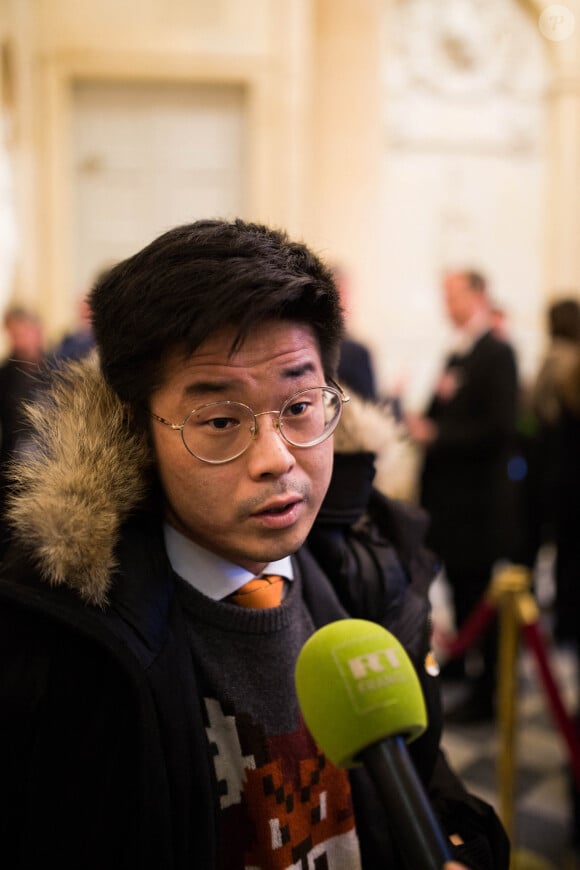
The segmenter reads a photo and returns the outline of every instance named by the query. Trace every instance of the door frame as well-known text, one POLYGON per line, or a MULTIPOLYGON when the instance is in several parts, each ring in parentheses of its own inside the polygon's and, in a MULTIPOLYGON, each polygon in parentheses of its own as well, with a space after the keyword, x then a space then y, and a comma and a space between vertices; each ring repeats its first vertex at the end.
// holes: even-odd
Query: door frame
POLYGON ((39 186, 38 279, 42 281, 42 292, 39 296, 40 312, 49 329, 57 334, 69 327, 73 300, 78 288, 74 288, 73 265, 74 178, 70 171, 72 137, 73 87, 78 81, 138 83, 167 83, 199 85, 218 84, 234 85, 243 89, 247 108, 247 139, 245 143, 246 164, 244 183, 248 216, 267 214, 271 162, 274 158, 268 137, 263 134, 267 128, 270 87, 266 65, 255 58, 208 57, 142 53, 112 53, 100 52, 66 53, 50 60, 45 71, 43 95, 45 123, 40 142, 40 181, 39 186))

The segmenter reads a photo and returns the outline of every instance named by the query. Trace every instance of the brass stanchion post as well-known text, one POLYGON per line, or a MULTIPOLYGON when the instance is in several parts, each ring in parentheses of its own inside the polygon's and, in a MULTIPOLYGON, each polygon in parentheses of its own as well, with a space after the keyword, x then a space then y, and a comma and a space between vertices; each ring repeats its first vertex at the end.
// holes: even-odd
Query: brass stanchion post
POLYGON ((514 838, 514 789, 516 764, 515 751, 515 742, 517 718, 517 673, 520 627, 520 610, 518 604, 519 597, 530 589, 530 571, 520 566, 511 565, 502 569, 494 576, 491 586, 490 595, 498 607, 499 623, 499 640, 497 674, 498 728, 498 758, 497 771, 500 808, 500 816, 511 842, 514 838))

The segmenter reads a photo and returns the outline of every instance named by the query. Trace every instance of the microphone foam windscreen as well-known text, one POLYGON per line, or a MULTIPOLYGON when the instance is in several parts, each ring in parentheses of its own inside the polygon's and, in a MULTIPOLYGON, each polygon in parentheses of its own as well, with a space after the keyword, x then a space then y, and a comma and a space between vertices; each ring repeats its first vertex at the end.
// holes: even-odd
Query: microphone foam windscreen
POLYGON ((401 735, 409 742, 422 734, 427 724, 426 706, 418 676, 404 648, 392 634, 376 623, 359 619, 344 619, 329 624, 315 632, 304 645, 298 657, 295 674, 298 699, 308 729, 328 758, 338 767, 353 767, 361 764, 357 757, 362 750, 386 737, 401 735))

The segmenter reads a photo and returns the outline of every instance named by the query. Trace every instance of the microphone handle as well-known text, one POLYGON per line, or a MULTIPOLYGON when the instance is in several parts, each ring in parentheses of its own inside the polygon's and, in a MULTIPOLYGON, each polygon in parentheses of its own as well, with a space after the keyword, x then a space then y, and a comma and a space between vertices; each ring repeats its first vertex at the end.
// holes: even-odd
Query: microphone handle
POLYGON ((413 764, 403 737, 395 736, 377 742, 365 748, 359 756, 375 785, 392 823, 392 833, 408 866, 414 870, 441 870, 445 862, 453 860, 448 839, 441 829, 413 764))

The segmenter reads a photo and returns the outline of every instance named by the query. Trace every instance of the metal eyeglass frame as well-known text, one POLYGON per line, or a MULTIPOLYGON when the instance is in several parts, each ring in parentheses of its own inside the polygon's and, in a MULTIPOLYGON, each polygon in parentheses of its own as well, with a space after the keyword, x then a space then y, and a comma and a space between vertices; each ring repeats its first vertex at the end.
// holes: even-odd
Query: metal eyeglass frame
POLYGON ((331 386, 327 385, 306 388, 295 393, 285 400, 280 410, 272 410, 255 413, 251 407, 242 402, 227 400, 202 404, 188 413, 181 424, 176 424, 152 412, 148 412, 152 418, 176 431, 180 431, 183 444, 190 455, 199 460, 211 464, 221 465, 237 459, 247 451, 258 433, 258 417, 270 414, 278 414, 275 426, 281 438, 289 445, 298 448, 308 448, 324 442, 335 430, 341 418, 344 405, 350 401, 350 396, 347 395, 339 384, 329 378, 331 386), (202 457, 193 452, 186 442, 184 435, 185 426, 190 417, 201 409, 219 405, 234 405, 243 407, 253 416, 253 424, 248 442, 238 453, 226 459, 213 460, 202 457), (283 411, 294 400, 301 395, 314 389, 327 390, 335 394, 340 401, 339 412, 332 428, 314 440, 305 444, 298 444, 294 442, 285 435, 281 421, 283 411))

